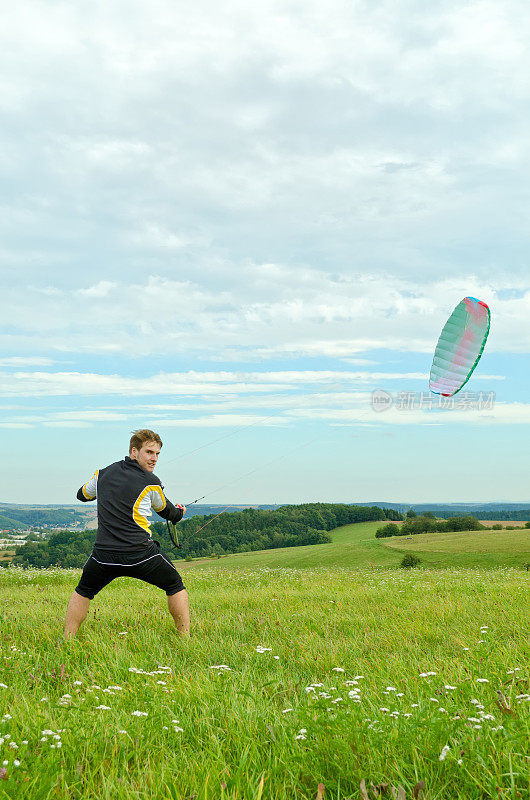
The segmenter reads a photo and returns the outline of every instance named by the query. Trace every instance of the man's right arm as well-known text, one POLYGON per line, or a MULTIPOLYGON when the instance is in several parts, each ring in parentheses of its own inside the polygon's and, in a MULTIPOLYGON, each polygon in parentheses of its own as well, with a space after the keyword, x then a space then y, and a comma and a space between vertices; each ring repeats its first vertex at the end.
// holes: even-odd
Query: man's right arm
POLYGON ((97 482, 98 478, 99 470, 96 470, 92 477, 78 490, 77 495, 77 499, 83 502, 87 502, 96 499, 97 495, 97 482))

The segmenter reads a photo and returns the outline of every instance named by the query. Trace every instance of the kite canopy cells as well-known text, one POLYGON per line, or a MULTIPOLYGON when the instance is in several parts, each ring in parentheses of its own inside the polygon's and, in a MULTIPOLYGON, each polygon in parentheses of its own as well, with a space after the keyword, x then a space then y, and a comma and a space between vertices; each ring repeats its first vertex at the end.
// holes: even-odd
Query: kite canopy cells
POLYGON ((486 303, 473 297, 465 297, 456 307, 443 328, 436 348, 430 375, 429 387, 432 392, 447 397, 454 395, 466 384, 480 359, 487 339, 490 327, 490 310, 486 303))

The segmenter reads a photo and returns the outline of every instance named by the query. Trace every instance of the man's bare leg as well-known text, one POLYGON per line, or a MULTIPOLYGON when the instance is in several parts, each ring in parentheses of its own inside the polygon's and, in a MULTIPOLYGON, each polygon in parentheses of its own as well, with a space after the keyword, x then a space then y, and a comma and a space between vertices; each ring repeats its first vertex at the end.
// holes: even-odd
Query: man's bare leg
POLYGON ((71 596, 67 610, 65 624, 65 630, 64 634, 65 638, 73 638, 87 615, 90 600, 80 595, 75 590, 71 596))
POLYGON ((190 636, 190 626, 189 601, 187 591, 184 589, 174 594, 167 596, 169 610, 174 620, 178 633, 184 636, 190 636))

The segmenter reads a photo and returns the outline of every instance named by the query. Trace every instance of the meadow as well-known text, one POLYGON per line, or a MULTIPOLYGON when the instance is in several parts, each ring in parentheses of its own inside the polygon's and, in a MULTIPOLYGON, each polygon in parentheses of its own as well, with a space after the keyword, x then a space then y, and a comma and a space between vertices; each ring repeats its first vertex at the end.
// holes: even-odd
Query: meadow
POLYGON ((361 781, 378 786, 389 784, 400 799, 423 795, 424 800, 470 800, 530 797, 530 702, 528 573, 520 566, 499 566, 500 553, 492 553, 482 566, 399 569, 400 551, 373 537, 377 524, 367 523, 336 530, 331 544, 245 554, 202 562, 179 563, 192 602, 192 639, 178 638, 162 592, 125 577, 112 582, 94 601, 76 640, 64 642, 62 631, 68 597, 77 582, 79 570, 0 570, 0 798, 124 798, 260 800, 287 798, 364 798, 361 781))

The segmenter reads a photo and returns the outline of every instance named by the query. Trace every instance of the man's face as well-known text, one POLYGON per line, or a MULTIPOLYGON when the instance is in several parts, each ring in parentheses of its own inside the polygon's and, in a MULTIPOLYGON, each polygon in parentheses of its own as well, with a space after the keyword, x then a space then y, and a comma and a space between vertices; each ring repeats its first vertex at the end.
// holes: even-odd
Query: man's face
POLYGON ((148 441, 143 444, 140 450, 134 447, 132 448, 130 456, 131 458, 136 460, 143 469, 150 472, 154 471, 161 448, 155 441, 148 441))

